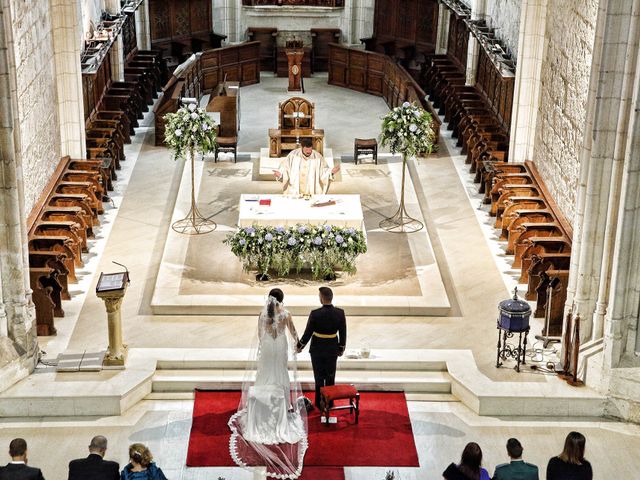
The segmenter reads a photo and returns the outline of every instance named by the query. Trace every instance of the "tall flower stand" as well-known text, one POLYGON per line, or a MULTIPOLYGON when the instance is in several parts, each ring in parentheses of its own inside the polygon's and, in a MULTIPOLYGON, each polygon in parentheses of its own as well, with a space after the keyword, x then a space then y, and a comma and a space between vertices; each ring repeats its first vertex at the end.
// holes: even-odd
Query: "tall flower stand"
POLYGON ((172 229, 178 233, 192 235, 197 235, 209 233, 215 230, 217 225, 214 221, 203 216, 200 212, 197 207, 195 191, 195 153, 192 148, 189 153, 191 168, 191 206, 189 211, 183 219, 177 221, 172 224, 172 229))
POLYGON ((418 220, 411 217, 408 213, 405 206, 405 176, 407 165, 407 158, 406 154, 403 155, 402 177, 400 203, 399 208, 394 215, 383 220, 379 224, 380 228, 392 233, 413 233, 419 231, 424 227, 423 223, 418 220))

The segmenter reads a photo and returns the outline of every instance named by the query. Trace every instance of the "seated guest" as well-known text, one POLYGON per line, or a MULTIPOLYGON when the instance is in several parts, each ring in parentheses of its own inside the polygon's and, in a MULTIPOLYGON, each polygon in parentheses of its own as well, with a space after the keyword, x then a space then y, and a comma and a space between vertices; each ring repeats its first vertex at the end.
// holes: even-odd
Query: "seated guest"
POLYGON ((547 480, 592 480, 593 476, 592 468, 590 464, 584 457, 586 438, 578 432, 570 432, 566 438, 564 448, 561 454, 550 459, 547 468, 547 480))
POLYGON ((89 455, 85 458, 73 460, 69 463, 69 471, 68 480, 117 480, 120 478, 119 473, 119 463, 103 459, 107 449, 107 439, 103 436, 94 436, 89 446, 89 455))
POLYGON ((12 461, 4 467, 0 467, 0 480, 44 480, 41 470, 37 468, 27 466, 28 461, 27 456, 27 444, 25 440, 21 438, 17 438, 10 441, 9 451, 12 461))
POLYGON ((501 464, 496 467, 493 480, 539 480, 538 468, 537 466, 523 461, 522 458, 523 447, 518 440, 514 438, 510 438, 507 442, 506 446, 508 455, 510 458, 510 463, 501 464))
POLYGON ((134 443, 129 448, 130 463, 121 471, 121 480, 168 480, 163 472, 152 460, 152 454, 146 446, 140 443, 134 443))
POLYGON ((482 452, 480 446, 476 443, 470 442, 465 447, 462 453, 460 464, 451 463, 443 473, 444 480, 490 480, 489 474, 485 469, 481 467, 482 457, 482 452))

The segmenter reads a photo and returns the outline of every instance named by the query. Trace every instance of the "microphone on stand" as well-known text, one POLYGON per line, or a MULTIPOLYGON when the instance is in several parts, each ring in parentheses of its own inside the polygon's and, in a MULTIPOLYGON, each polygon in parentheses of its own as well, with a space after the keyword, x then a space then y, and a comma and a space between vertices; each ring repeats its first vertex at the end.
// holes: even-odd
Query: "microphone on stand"
POLYGON ((123 264, 113 261, 111 262, 113 263, 124 268, 127 274, 127 283, 131 283, 129 282, 131 281, 128 268, 123 264))

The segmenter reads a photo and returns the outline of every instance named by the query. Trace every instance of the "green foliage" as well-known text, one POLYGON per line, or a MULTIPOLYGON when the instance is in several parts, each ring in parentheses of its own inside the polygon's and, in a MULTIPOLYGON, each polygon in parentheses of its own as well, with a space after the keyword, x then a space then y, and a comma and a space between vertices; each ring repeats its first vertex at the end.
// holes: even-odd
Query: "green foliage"
POLYGON ((184 158, 187 152, 198 152, 202 154, 213 152, 216 144, 216 135, 215 124, 208 114, 202 109, 191 103, 190 105, 181 107, 176 113, 168 113, 164 117, 166 123, 165 130, 165 142, 169 148, 173 151, 174 159, 184 158))
POLYGON ((368 251, 364 234, 361 230, 326 225, 299 225, 288 227, 256 226, 241 228, 227 237, 223 242, 230 245, 232 252, 242 261, 245 272, 256 268, 259 274, 267 274, 270 270, 280 277, 288 275, 292 271, 299 272, 305 264, 310 264, 314 279, 318 279, 334 275, 336 269, 352 274, 356 272, 355 261, 357 256, 368 251))
POLYGON ((399 152, 408 157, 423 153, 431 153, 433 150, 435 135, 432 125, 432 118, 431 114, 420 107, 405 101, 401 106, 396 107, 383 117, 382 122, 380 140, 382 146, 389 146, 392 153, 399 152))

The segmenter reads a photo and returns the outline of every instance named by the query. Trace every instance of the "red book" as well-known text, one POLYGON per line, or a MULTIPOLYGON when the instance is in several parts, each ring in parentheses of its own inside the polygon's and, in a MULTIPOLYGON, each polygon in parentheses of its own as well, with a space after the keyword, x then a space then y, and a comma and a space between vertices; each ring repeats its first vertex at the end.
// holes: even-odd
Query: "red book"
POLYGON ((270 206, 271 204, 271 199, 260 199, 259 201, 259 205, 270 206))

